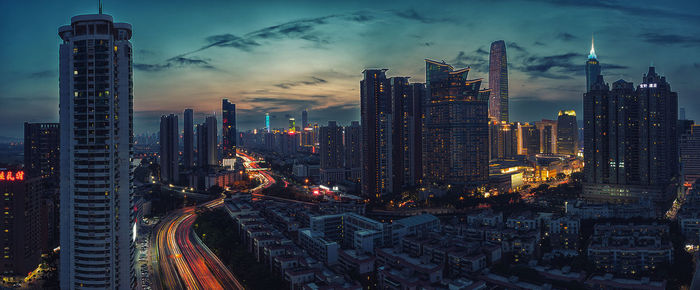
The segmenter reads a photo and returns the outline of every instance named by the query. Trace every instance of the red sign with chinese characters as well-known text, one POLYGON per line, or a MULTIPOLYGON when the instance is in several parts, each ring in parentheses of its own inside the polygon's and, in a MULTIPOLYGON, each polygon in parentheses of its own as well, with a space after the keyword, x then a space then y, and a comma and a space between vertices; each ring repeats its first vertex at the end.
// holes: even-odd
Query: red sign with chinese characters
POLYGON ((22 171, 0 171, 0 181, 20 181, 24 180, 24 172, 22 171))

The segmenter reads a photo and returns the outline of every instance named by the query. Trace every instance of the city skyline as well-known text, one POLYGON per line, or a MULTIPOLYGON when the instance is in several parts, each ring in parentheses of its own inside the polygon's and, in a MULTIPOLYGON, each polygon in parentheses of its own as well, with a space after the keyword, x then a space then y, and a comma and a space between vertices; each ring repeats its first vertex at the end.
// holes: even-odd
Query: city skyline
MULTIPOLYGON (((309 120, 323 124, 328 120, 336 120, 343 125, 359 119, 359 94, 357 86, 364 68, 388 67, 395 75, 410 76, 412 82, 423 82, 422 59, 432 58, 463 66, 471 66, 473 77, 488 79, 488 46, 493 41, 504 38, 509 54, 509 95, 511 103, 511 121, 530 121, 554 117, 561 108, 582 111, 581 94, 585 91, 583 62, 586 58, 591 34, 595 35, 597 52, 606 80, 638 80, 652 61, 660 73, 674 80, 674 89, 684 96, 697 95, 700 91, 692 86, 692 76, 700 71, 700 63, 691 61, 698 53, 697 25, 683 25, 686 21, 697 22, 697 15, 688 13, 699 4, 674 3, 662 8, 651 2, 628 7, 614 1, 595 1, 586 5, 573 2, 554 3, 546 1, 505 1, 497 3, 452 4, 436 9, 409 2, 405 9, 396 10, 388 3, 377 3, 377 9, 370 14, 362 3, 345 3, 319 9, 311 2, 294 4, 274 4, 252 7, 238 3, 196 6, 203 13, 181 14, 190 4, 168 5, 161 3, 104 3, 105 14, 124 15, 124 20, 141 28, 133 34, 138 48, 134 53, 135 133, 156 132, 161 114, 180 113, 186 107, 194 108, 196 121, 218 110, 220 99, 228 98, 238 106, 238 128, 245 130, 264 127, 263 113, 270 111, 272 127, 283 127, 289 117, 298 118, 304 108, 309 108, 309 120), (470 31, 469 39, 454 39, 453 34, 432 33, 434 27, 446 27, 451 31, 470 31), (538 9, 548 16, 535 19, 517 14, 518 8, 538 9), (483 12, 467 20, 460 18, 456 11, 475 9, 483 12), (643 21, 650 16, 665 20, 651 29, 643 21), (500 17, 487 18, 496 11, 501 11, 500 17), (274 64, 275 76, 266 73, 274 64), (181 16, 181 22, 165 15, 181 16), (182 33, 169 33, 169 28, 182 33), (630 23, 635 29, 626 30, 630 23), (387 34, 396 35, 385 40, 387 34), (347 33, 336 34, 341 29, 347 33)), ((2 3, 3 11, 13 11, 2 19, 3 32, 34 37, 5 45, 1 60, 8 65, 1 68, 0 121, 7 125, 0 129, 0 136, 21 137, 23 122, 55 122, 58 118, 58 67, 56 50, 44 49, 58 46, 54 30, 66 21, 63 16, 97 12, 95 1, 82 1, 65 5, 50 2, 37 5, 2 3), (22 26, 11 25, 29 14, 44 20, 22 26), (30 105, 35 110, 20 113, 11 109, 30 105)), ((679 107, 688 107, 688 119, 696 119, 700 99, 688 97, 680 99, 679 107)))

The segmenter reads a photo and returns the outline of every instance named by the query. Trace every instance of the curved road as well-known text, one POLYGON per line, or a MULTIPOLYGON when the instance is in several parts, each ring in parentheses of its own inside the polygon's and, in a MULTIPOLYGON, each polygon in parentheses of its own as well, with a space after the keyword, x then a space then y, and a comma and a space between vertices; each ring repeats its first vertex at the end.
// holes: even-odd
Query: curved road
MULTIPOLYGON (((192 227, 197 217, 196 208, 215 209, 223 205, 225 196, 213 200, 196 207, 189 207, 177 210, 162 219, 154 233, 155 237, 152 240, 155 244, 152 263, 155 270, 153 288, 160 289, 244 289, 243 285, 239 282, 215 254, 194 234, 192 227)), ((264 171, 250 171, 250 175, 261 181, 260 185, 250 190, 252 195, 259 195, 261 191, 275 183, 275 179, 268 173, 264 171)), ((244 153, 238 151, 238 156, 244 160, 245 168, 260 169, 254 158, 244 153)))
MULTIPOLYGON (((167 289, 243 289, 243 287, 233 275, 211 250, 194 234, 192 227, 197 217, 194 207, 188 207, 176 211, 163 219, 155 232, 155 262, 154 268, 158 270, 154 276, 157 281, 152 286, 167 289)), ((223 197, 202 204, 199 208, 215 209, 223 204, 223 197)))

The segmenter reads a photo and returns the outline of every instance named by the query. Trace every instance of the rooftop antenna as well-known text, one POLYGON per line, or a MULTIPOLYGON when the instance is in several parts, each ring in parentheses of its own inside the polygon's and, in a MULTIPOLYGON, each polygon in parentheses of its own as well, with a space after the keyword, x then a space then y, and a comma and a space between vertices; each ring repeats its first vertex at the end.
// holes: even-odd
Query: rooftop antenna
POLYGON ((101 0, 98 0, 98 4, 99 14, 102 14, 102 4, 101 0))

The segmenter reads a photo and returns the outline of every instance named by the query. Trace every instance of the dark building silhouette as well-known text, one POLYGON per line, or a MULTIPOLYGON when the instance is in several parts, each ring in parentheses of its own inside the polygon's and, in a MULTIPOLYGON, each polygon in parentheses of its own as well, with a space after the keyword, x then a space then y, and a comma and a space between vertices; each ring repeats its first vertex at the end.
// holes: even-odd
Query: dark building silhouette
POLYGON ((614 82, 611 90, 600 74, 588 93, 584 94, 584 143, 585 172, 584 197, 593 200, 620 202, 636 201, 640 198, 650 198, 655 201, 664 201, 672 196, 672 188, 679 171, 678 157, 677 112, 677 94, 672 91, 665 78, 657 74, 654 67, 650 67, 641 84, 635 88, 632 83, 621 80, 614 82))
POLYGON ((467 80, 469 68, 454 70, 453 67, 443 62, 438 62, 426 59, 426 86, 425 121, 424 125, 425 137, 423 168, 424 172, 424 183, 441 186, 473 188, 485 184, 488 180, 489 147, 488 118, 488 90, 480 91, 481 79, 473 80, 467 80))
POLYGON ((327 184, 336 183, 345 180, 344 150, 343 145, 343 128, 337 125, 335 121, 329 121, 327 126, 320 127, 319 137, 320 157, 320 177, 321 183, 327 184))
POLYGON ((422 176, 422 168, 421 164, 422 154, 422 107, 425 91, 423 83, 408 83, 408 77, 392 77, 390 80, 391 87, 392 117, 392 146, 393 192, 400 192, 403 188, 415 186, 419 183, 422 176))
POLYGON ((597 76, 601 75, 601 67, 595 53, 594 46, 594 42, 592 38, 592 41, 590 53, 586 62, 585 68, 586 78, 586 92, 590 91, 593 85, 597 80, 597 76))
POLYGON ((509 123, 508 78, 506 46, 503 40, 492 42, 490 49, 489 66, 489 85, 490 89, 489 104, 489 115, 490 119, 499 122, 503 121, 509 123))
POLYGON ((348 174, 347 178, 352 181, 360 181, 362 169, 361 140, 362 131, 358 121, 352 121, 350 126, 345 127, 344 143, 345 155, 345 166, 348 174))
POLYGON ((224 159, 228 159, 235 158, 236 154, 237 137, 236 122, 236 109, 235 104, 229 102, 228 99, 222 99, 222 153, 224 159))
POLYGON ((59 123, 24 123, 24 176, 26 180, 31 180, 35 183, 27 187, 38 191, 38 205, 32 205, 39 207, 39 247, 42 252, 55 248, 59 243, 59 201, 60 137, 60 130, 59 123))
POLYGON ((518 137, 517 134, 517 125, 510 123, 491 121, 489 124, 490 160, 501 159, 509 159, 514 158, 518 155, 517 148, 518 137))
POLYGON ((183 168, 188 169, 194 167, 194 129, 193 114, 193 110, 189 108, 184 110, 184 115, 183 128, 184 126, 183 135, 183 168))
POLYGON ((197 166, 202 169, 207 170, 218 165, 217 138, 217 130, 216 125, 217 121, 215 116, 206 117, 205 122, 197 126, 197 166))
POLYGON ((575 111, 571 110, 559 111, 557 122, 557 153, 560 154, 576 155, 578 152, 578 129, 575 111))
POLYGON ((177 115, 171 114, 161 116, 160 129, 160 182, 167 184, 178 184, 179 180, 179 140, 178 119, 177 115))
POLYGON ((360 83, 361 101, 362 161, 362 194, 367 197, 378 198, 389 193, 393 190, 392 179, 392 118, 391 114, 392 108, 390 88, 390 83, 385 74, 386 69, 368 69, 363 72, 363 79, 360 83))
POLYGON ((305 128, 308 128, 308 113, 306 109, 305 108, 302 112, 302 130, 303 132, 305 128))
POLYGON ((541 141, 540 134, 540 130, 535 126, 527 123, 522 125, 521 126, 522 141, 525 155, 535 155, 540 153, 540 146, 541 148, 540 139, 541 141))

